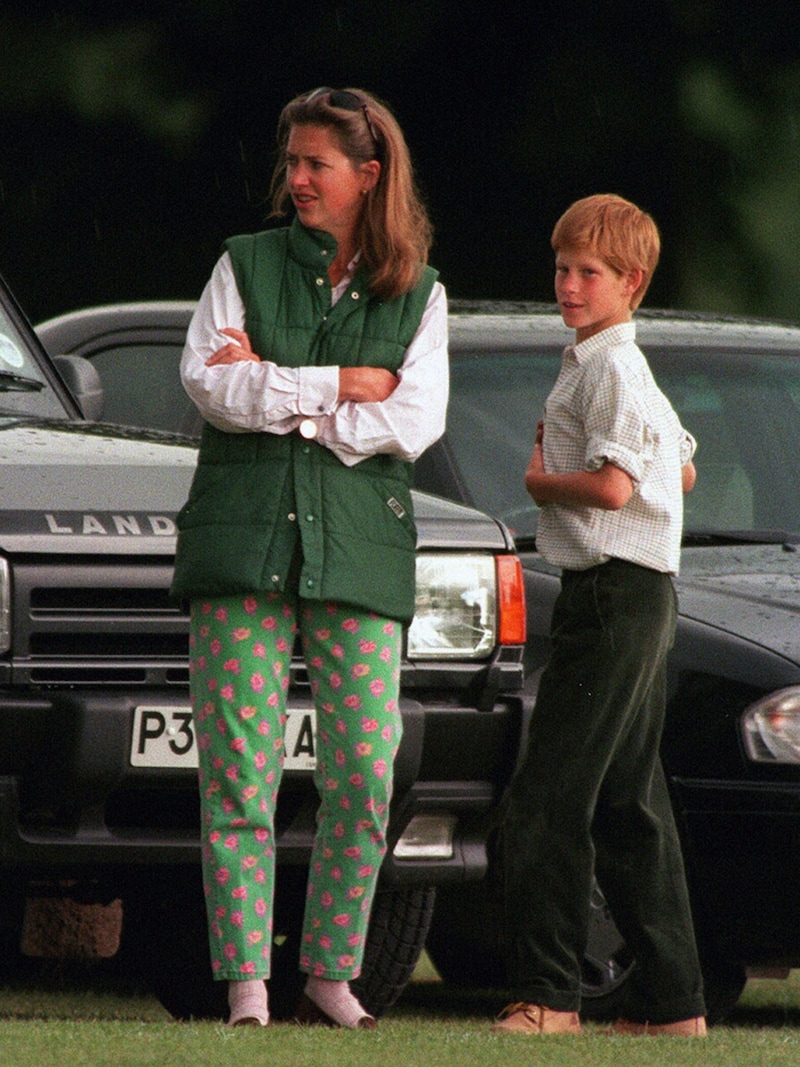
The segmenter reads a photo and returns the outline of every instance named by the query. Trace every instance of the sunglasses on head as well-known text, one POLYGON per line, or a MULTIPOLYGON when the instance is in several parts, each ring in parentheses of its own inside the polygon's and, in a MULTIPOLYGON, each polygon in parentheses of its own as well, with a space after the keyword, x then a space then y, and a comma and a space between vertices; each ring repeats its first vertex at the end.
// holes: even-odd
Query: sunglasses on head
POLYGON ((335 90, 328 87, 322 87, 309 94, 306 98, 306 103, 323 96, 327 95, 327 102, 331 107, 352 112, 363 111, 367 126, 376 151, 379 150, 379 143, 369 110, 367 102, 354 93, 347 90, 335 90))

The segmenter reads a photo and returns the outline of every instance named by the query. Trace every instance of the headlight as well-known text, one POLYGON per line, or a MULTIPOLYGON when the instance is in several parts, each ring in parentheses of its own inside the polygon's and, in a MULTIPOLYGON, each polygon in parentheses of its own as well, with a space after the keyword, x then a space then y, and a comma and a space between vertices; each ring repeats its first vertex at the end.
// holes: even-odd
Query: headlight
POLYGON ((11 642, 11 589, 10 572, 7 560, 0 557, 0 654, 7 652, 10 648, 11 642))
POLYGON ((496 644, 525 644, 525 605, 521 566, 517 557, 470 554, 420 554, 416 563, 416 613, 408 633, 408 659, 479 659, 491 653, 496 644))
POLYGON ((777 691, 758 701, 746 709, 742 716, 741 723, 745 747, 749 758, 755 762, 800 764, 800 685, 777 691))
POLYGON ((428 658, 479 658, 488 654, 495 645, 496 606, 495 559, 490 555, 448 554, 418 554, 416 564, 416 598, 415 615, 408 633, 408 659, 428 658))

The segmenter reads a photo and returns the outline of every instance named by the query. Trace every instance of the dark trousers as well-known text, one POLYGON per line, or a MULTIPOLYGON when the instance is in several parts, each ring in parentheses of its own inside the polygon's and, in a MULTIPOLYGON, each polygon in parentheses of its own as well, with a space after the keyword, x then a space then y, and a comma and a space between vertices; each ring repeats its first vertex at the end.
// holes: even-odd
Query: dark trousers
POLYGON ((635 1020, 663 1023, 705 1014, 701 979, 680 848, 659 753, 665 708, 665 661, 675 633, 676 599, 671 577, 624 561, 614 559, 586 571, 564 573, 552 621, 553 652, 541 680, 524 761, 512 784, 503 832, 509 974, 517 999, 564 1011, 579 1011, 581 963, 586 946, 592 878, 595 873, 619 929, 638 962, 630 981, 632 1000, 628 1015, 635 1020))

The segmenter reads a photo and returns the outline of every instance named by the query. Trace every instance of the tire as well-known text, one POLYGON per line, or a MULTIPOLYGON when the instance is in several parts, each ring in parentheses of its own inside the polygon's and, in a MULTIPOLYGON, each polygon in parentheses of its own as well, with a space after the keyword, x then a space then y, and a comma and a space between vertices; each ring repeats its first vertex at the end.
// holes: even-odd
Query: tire
MULTIPOLYGON (((435 887, 404 887, 400 888, 379 888, 373 904, 361 975, 351 982, 351 987, 366 1011, 377 1018, 384 1014, 399 998, 412 976, 423 950, 434 909, 435 887)), ((270 1014, 277 1019, 288 1019, 293 1015, 305 983, 305 976, 297 969, 301 938, 302 913, 298 912, 280 925, 287 932, 273 949, 272 975, 269 985, 270 1014)), ((303 901, 306 895, 302 892, 293 899, 303 901)), ((276 923, 280 909, 276 905, 276 923)))
POLYGON ((140 984, 151 991, 170 1014, 178 1020, 201 1019, 221 1019, 227 1016, 227 988, 225 982, 214 982, 211 973, 204 896, 199 868, 148 875, 125 899, 122 944, 134 964, 140 984))
POLYGON ((581 998, 581 1014, 588 1019, 605 1020, 614 1019, 626 1014, 624 1008, 627 990, 627 984, 635 962, 615 924, 609 908, 599 888, 595 882, 590 903, 590 915, 587 946, 582 965, 581 998))
POLYGON ((351 984, 363 1007, 376 1018, 385 1013, 397 1000, 410 980, 424 948, 434 911, 436 887, 408 887, 379 889, 375 896, 361 975, 351 984))
MULTIPOLYGON (((151 877, 131 901, 126 901, 124 939, 135 960, 140 979, 175 1019, 224 1019, 227 1015, 227 983, 214 981, 210 971, 206 914, 199 869, 180 873, 151 877)), ((429 886, 380 889, 375 897, 361 976, 351 984, 365 1009, 376 1017, 384 1013, 399 997, 411 977, 423 949, 434 906, 435 889, 429 886)), ((270 1015, 279 1021, 293 1016, 305 979, 298 969, 298 963, 306 874, 303 868, 281 868, 276 889, 272 974, 269 984, 270 1015)))

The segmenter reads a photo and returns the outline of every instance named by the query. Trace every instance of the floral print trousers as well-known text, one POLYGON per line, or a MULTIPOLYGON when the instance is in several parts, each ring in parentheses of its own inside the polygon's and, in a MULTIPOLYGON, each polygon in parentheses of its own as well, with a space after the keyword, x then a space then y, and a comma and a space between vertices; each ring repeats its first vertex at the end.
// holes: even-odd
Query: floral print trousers
POLYGON ((274 814, 283 767, 286 702, 295 634, 299 631, 317 713, 315 782, 320 796, 315 843, 310 865, 299 969, 319 977, 346 980, 359 976, 371 906, 381 862, 384 857, 394 758, 401 739, 399 688, 402 626, 399 622, 344 606, 266 593, 252 596, 193 601, 191 606, 190 659, 192 705, 198 746, 203 871, 208 917, 212 970, 217 979, 269 978, 275 869, 274 814))

